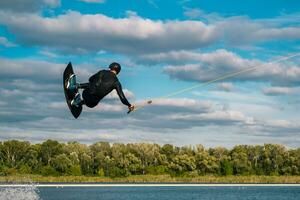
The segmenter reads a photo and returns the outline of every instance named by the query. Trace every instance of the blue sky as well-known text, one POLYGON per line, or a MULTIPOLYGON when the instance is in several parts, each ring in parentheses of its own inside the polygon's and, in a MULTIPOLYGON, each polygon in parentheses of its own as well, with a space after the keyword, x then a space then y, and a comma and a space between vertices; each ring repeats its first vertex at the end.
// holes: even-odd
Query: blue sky
POLYGON ((213 79, 221 75, 250 67, 262 65, 279 58, 300 52, 300 2, 295 0, 285 1, 247 1, 229 0, 195 1, 191 0, 171 1, 144 0, 138 1, 88 0, 74 0, 70 1, 58 0, 5 0, 0 2, 0 139, 21 139, 39 142, 49 138, 64 141, 77 140, 88 144, 99 140, 113 142, 152 142, 161 144, 170 143, 177 145, 200 144, 207 146, 222 146, 231 147, 237 144, 250 144, 279 143, 291 147, 299 147, 300 141, 299 109, 300 105, 300 76, 299 56, 280 63, 273 64, 249 73, 165 99, 159 99, 160 96, 213 79), (146 99, 153 99, 153 105, 145 107, 130 115, 126 114, 126 107, 120 103, 115 93, 108 96, 94 109, 85 108, 79 119, 75 121, 70 114, 65 103, 61 82, 64 67, 71 60, 80 82, 85 82, 94 73, 108 66, 113 61, 120 62, 123 68, 119 78, 131 103, 141 105, 146 99))

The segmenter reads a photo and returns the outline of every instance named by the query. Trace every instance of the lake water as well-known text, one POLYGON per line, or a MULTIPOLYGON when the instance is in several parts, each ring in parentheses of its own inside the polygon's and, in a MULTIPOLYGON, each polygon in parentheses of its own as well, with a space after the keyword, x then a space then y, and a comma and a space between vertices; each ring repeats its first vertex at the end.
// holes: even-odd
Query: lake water
POLYGON ((300 187, 292 186, 276 187, 266 186, 261 187, 251 186, 225 186, 227 187, 219 186, 216 187, 212 186, 207 187, 203 186, 199 187, 193 186, 180 186, 182 187, 174 186, 163 187, 157 186, 153 187, 149 186, 145 187, 141 186, 137 187, 125 186, 107 187, 104 186, 100 187, 44 187, 28 186, 30 187, 10 188, 0 187, 0 200, 26 200, 30 199, 35 200, 91 200, 95 199, 104 200, 135 200, 133 199, 142 200, 181 200, 185 199, 190 200, 222 200, 226 199, 231 200, 300 200, 300 187))

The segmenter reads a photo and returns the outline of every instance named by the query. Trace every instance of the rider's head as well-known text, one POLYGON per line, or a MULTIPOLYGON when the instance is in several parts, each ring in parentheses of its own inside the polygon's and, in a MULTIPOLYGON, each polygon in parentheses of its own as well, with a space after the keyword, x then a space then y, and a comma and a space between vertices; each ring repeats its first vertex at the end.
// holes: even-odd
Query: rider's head
POLYGON ((121 65, 118 63, 114 62, 110 64, 109 67, 110 70, 113 71, 117 74, 119 74, 119 73, 121 70, 121 65))

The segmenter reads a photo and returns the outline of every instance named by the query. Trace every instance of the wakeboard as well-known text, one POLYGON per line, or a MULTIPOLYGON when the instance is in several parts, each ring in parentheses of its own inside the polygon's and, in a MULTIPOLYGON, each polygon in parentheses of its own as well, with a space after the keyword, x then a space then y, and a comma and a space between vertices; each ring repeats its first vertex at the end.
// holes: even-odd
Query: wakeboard
POLYGON ((71 91, 67 89, 67 84, 69 79, 74 73, 73 68, 71 63, 70 61, 64 71, 63 76, 63 85, 65 97, 68 107, 70 110, 73 116, 77 119, 80 115, 82 111, 82 106, 73 106, 71 105, 71 101, 74 99, 75 95, 78 91, 77 88, 75 91, 71 91))

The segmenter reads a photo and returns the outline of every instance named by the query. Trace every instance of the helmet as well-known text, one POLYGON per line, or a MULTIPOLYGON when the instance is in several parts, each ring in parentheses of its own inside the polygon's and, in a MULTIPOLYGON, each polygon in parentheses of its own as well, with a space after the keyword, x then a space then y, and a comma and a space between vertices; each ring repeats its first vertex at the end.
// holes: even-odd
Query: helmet
POLYGON ((112 70, 116 71, 117 75, 121 70, 121 65, 118 63, 114 62, 109 65, 109 69, 112 70))

